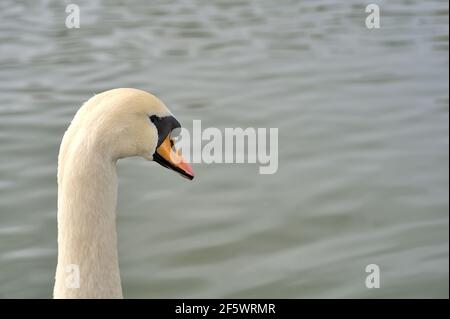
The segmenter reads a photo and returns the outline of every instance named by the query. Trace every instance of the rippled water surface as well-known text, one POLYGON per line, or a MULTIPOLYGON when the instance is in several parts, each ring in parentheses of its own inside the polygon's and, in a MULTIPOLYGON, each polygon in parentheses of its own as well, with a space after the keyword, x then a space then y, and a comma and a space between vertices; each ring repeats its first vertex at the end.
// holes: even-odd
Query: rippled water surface
POLYGON ((66 29, 65 3, 58 1, 1 1, 0 6, 0 297, 51 297, 56 260, 56 170, 60 139, 78 107, 95 93, 117 87, 136 87, 156 93, 188 128, 194 119, 201 119, 203 127, 279 127, 279 169, 275 175, 259 175, 256 164, 195 164, 196 178, 192 183, 161 167, 138 159, 122 160, 118 166, 120 181, 118 211, 119 252, 124 294, 131 297, 448 297, 449 237, 449 12, 448 1, 381 1, 381 28, 373 31, 365 28, 365 1, 215 1, 199 0, 163 1, 76 1, 81 10, 81 29, 66 29), (365 288, 365 265, 376 262, 381 270, 381 289, 365 288))

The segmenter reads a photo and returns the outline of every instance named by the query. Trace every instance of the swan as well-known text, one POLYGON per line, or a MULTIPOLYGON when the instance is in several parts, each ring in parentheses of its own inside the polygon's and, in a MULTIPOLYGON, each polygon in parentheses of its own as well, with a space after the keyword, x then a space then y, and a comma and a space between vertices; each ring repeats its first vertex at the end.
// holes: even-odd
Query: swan
POLYGON ((54 298, 123 298, 118 260, 116 222, 117 179, 116 163, 119 159, 134 156, 140 156, 147 160, 154 161, 177 172, 188 179, 193 179, 194 175, 192 168, 183 158, 180 152, 173 147, 173 130, 181 126, 161 100, 147 92, 130 88, 120 88, 111 90, 95 95, 82 105, 74 117, 63 137, 59 151, 57 179, 58 183, 57 219, 58 229, 58 255, 53 294, 54 298), (75 286, 73 276, 77 276, 75 286))

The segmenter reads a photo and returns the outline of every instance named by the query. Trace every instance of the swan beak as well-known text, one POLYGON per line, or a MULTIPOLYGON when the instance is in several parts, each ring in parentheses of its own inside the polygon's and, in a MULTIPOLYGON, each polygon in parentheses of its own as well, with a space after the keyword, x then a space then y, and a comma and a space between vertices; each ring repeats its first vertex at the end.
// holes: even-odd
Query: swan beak
POLYGON ((182 175, 182 176, 191 180, 194 178, 194 173, 192 168, 186 161, 182 156, 180 151, 173 148, 169 134, 157 149, 153 157, 156 162, 163 166, 173 170, 177 172, 182 175))

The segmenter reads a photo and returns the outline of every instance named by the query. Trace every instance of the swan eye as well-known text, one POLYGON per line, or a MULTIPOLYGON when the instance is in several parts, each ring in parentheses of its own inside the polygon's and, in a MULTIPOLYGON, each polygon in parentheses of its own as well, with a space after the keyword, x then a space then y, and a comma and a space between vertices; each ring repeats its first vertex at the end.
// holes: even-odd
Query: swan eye
POLYGON ((160 117, 154 115, 149 116, 149 117, 151 121, 155 126, 158 132, 158 142, 157 146, 159 147, 169 134, 174 133, 180 130, 176 130, 176 129, 181 127, 180 123, 172 116, 171 115, 160 117))
POLYGON ((155 115, 151 115, 150 118, 151 122, 154 123, 160 121, 160 118, 159 117, 155 115))

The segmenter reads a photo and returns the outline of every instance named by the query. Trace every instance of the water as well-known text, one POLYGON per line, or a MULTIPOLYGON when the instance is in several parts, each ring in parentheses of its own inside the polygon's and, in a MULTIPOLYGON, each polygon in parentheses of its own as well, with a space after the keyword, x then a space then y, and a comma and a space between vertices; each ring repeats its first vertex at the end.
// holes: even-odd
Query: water
POLYGON ((279 171, 273 175, 259 175, 255 164, 195 164, 196 180, 189 182, 155 164, 137 159, 122 160, 119 165, 120 184, 118 210, 119 254, 125 297, 358 297, 449 297, 449 80, 449 9, 447 1, 381 1, 381 30, 366 30, 363 1, 202 1, 122 1, 77 1, 81 9, 81 29, 65 29, 65 4, 55 1, 1 1, 0 12, 0 298, 51 297, 56 260, 56 178, 57 156, 61 137, 78 107, 95 93, 117 87, 134 87, 151 91, 162 99, 188 128, 194 119, 201 119, 203 127, 279 127, 279 171), (381 270, 381 289, 365 288, 365 265, 376 262, 381 270))

